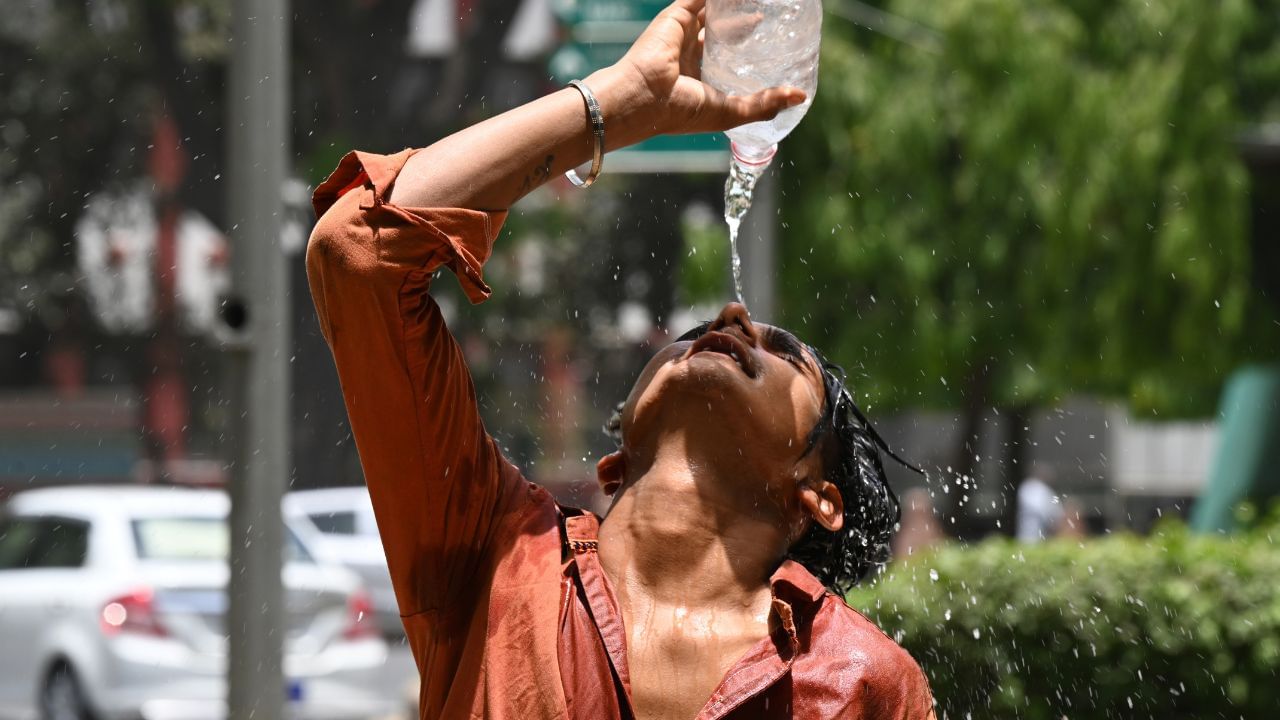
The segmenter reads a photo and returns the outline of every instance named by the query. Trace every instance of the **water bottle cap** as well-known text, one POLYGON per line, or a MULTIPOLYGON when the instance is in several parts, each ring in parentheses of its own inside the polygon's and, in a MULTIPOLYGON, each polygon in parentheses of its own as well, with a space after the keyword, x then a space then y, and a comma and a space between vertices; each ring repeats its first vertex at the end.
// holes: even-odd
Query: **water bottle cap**
POLYGON ((742 148, 738 143, 730 141, 731 151, 734 158, 744 165, 751 166, 763 166, 768 164, 777 152, 777 144, 772 145, 761 152, 755 148, 742 148))

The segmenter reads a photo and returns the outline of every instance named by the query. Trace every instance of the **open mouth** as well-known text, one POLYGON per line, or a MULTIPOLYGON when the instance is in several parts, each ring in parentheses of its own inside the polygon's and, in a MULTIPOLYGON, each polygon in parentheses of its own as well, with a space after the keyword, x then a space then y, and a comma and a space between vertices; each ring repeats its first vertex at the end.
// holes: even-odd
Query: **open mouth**
POLYGON ((741 339, 731 333, 720 331, 712 331, 703 335, 693 342, 684 357, 687 358, 702 352, 712 352, 722 354, 733 358, 748 377, 755 378, 757 374, 757 369, 754 358, 747 344, 741 339))

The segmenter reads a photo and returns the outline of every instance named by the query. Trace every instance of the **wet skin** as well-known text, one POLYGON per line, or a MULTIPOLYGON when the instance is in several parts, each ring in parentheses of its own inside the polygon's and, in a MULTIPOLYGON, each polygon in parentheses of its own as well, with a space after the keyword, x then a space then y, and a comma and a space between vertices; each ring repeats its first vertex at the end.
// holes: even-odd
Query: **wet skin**
MULTIPOLYGON (((698 344, 678 343, 658 354, 636 384, 623 417, 623 449, 599 461, 601 487, 616 498, 599 534, 599 557, 616 593, 628 632, 630 677, 639 718, 693 718, 735 660, 767 633, 769 601, 768 579, 790 544, 812 522, 838 528, 843 513, 838 490, 822 479, 818 452, 804 453, 806 437, 822 407, 822 382, 812 358, 784 358, 767 327, 752 325, 741 306, 730 305, 716 319, 723 334, 698 344)), ((503 210, 539 185, 592 157, 594 142, 581 94, 567 88, 439 140, 409 159, 389 193, 392 205, 503 210)), ((718 132, 776 116, 782 109, 802 104, 806 95, 796 88, 771 88, 749 95, 729 97, 700 81, 705 0, 676 0, 651 23, 618 63, 590 74, 586 82, 598 99, 606 128, 606 151, 666 133, 718 132)))
POLYGON ((616 593, 628 634, 628 661, 636 712, 642 718, 693 718, 736 660, 767 634, 770 602, 768 579, 790 546, 814 522, 838 530, 843 510, 838 490, 822 478, 821 449, 808 450, 808 436, 821 417, 824 394, 822 374, 813 357, 787 331, 751 321, 744 307, 731 302, 697 340, 673 343, 653 356, 636 383, 622 411, 622 449, 599 462, 601 487, 615 499, 600 529, 600 559, 616 593))

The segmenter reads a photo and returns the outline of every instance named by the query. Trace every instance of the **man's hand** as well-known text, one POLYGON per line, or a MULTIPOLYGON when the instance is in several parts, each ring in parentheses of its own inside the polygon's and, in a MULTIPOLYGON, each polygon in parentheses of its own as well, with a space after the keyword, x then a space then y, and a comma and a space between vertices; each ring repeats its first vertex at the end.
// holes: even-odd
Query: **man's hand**
POLYGON ((718 132, 751 122, 771 119, 784 109, 802 103, 806 96, 797 88, 771 88, 750 95, 729 96, 700 81, 700 70, 704 40, 705 0, 676 0, 655 18, 616 65, 601 72, 601 82, 622 84, 628 91, 618 95, 618 102, 632 106, 611 108, 602 98, 605 112, 621 116, 642 135, 718 132))
MULTIPOLYGON (((581 94, 575 89, 563 89, 443 138, 410 158, 392 186, 391 203, 416 208, 457 207, 501 211, 544 182, 593 158, 594 141, 581 94)), ((806 96, 797 88, 772 88, 749 95, 729 97, 700 81, 705 0, 677 0, 658 15, 619 62, 591 74, 585 82, 598 99, 604 116, 606 151, 622 148, 657 135, 721 131, 751 122, 770 119, 785 108, 802 103, 806 96)), ((715 27, 717 37, 751 32, 752 18, 730 27, 715 27)))

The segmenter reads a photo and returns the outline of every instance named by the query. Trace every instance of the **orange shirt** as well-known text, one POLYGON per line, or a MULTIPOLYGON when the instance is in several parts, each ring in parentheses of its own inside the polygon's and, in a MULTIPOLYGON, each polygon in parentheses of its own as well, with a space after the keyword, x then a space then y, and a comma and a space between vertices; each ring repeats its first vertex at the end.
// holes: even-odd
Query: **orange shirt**
MULTIPOLYGON (((421 717, 607 720, 632 717, 624 622, 596 553, 597 520, 592 514, 558 505, 545 490, 527 481, 501 454, 479 418, 472 381, 459 348, 428 291, 433 273, 442 265, 453 270, 471 301, 480 302, 491 293, 480 274, 506 213, 397 207, 387 202, 391 186, 412 149, 391 156, 349 153, 313 197, 319 220, 308 245, 307 271, 323 334, 332 349, 410 645, 421 676, 421 717)), ((923 674, 907 653, 796 563, 785 560, 772 577, 771 634, 739 660, 705 704, 698 718, 872 718, 879 720, 932 717, 932 701, 923 674)))

